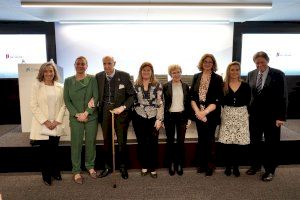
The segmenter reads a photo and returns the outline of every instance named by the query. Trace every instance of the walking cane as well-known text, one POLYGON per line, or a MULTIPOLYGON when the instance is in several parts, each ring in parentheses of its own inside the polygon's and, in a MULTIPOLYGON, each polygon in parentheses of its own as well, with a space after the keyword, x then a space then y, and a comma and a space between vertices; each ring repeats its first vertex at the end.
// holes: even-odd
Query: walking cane
POLYGON ((115 133, 114 118, 114 112, 112 111, 110 111, 112 115, 112 156, 113 172, 112 174, 113 178, 112 176, 113 180, 113 188, 116 188, 116 181, 115 166, 115 150, 114 137, 115 133))

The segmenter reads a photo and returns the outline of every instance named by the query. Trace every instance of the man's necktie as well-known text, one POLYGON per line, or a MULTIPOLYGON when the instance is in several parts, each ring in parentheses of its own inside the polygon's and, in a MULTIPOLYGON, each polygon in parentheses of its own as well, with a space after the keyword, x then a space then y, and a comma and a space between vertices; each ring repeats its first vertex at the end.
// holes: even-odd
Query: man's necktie
POLYGON ((262 89, 262 81, 263 73, 259 73, 258 76, 259 76, 258 79, 256 87, 258 93, 260 93, 262 89))
POLYGON ((113 78, 111 76, 106 76, 108 81, 109 81, 113 78))

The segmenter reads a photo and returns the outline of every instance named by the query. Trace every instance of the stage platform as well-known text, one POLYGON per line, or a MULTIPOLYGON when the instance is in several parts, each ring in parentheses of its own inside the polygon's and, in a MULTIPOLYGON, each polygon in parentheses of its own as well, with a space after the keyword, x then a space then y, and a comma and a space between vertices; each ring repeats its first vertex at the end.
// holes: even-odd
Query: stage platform
MULTIPOLYGON (((21 133, 21 125, 0 125, 0 172, 12 172, 35 171, 39 171, 39 166, 38 161, 39 153, 38 148, 30 145, 29 133, 21 133)), ((299 154, 300 150, 300 120, 288 120, 282 128, 280 148, 280 155, 279 155, 281 164, 299 164, 300 162, 299 154)), ((185 167, 191 167, 195 166, 195 158, 197 139, 197 132, 194 122, 187 131, 185 143, 186 147, 186 160, 185 167)), ((135 135, 132 127, 130 126, 128 133, 128 154, 129 158, 128 167, 133 169, 140 168, 136 155, 137 145, 135 135)), ((67 171, 71 170, 70 151, 70 145, 69 136, 64 136, 60 144, 60 157, 62 165, 61 169, 67 171)), ((161 168, 166 166, 164 162, 166 137, 164 130, 161 130, 159 137, 159 165, 161 168)), ((103 143, 103 139, 102 135, 98 135, 97 140, 97 149, 96 168, 100 169, 103 165, 103 161, 101 155, 103 151, 102 147, 103 143)), ((249 155, 248 148, 246 145, 240 153, 242 156, 241 164, 248 165, 249 155)), ((216 162, 218 166, 222 166, 222 154, 219 143, 216 146, 216 162)))

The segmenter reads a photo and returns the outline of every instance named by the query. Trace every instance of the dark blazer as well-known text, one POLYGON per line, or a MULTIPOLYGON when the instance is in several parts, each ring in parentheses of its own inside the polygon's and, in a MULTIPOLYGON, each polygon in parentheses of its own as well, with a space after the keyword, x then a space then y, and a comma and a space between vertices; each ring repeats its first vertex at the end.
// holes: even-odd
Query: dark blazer
MULTIPOLYGON (((134 102, 134 100, 136 93, 130 80, 130 77, 128 73, 122 71, 116 70, 115 69, 115 73, 114 78, 116 79, 115 88, 114 100, 113 102, 115 103, 114 106, 116 108, 120 106, 125 105, 126 107, 126 111, 130 110, 134 102)), ((98 83, 99 95, 99 109, 100 117, 102 114, 102 106, 104 94, 104 90, 106 75, 104 71, 101 72, 96 74, 96 79, 98 83)))
MULTIPOLYGON (((222 100, 223 96, 223 80, 221 76, 213 72, 211 76, 211 78, 210 82, 206 96, 206 100, 207 101, 203 102, 206 108, 209 104, 216 104, 216 109, 212 112, 210 112, 207 116, 207 118, 209 122, 219 124, 220 122, 220 117, 221 109, 220 104, 222 100)), ((200 81, 203 73, 202 72, 194 75, 190 91, 191 96, 191 100, 195 101, 198 107, 200 106, 199 97, 199 91, 200 81)))
MULTIPOLYGON (((189 91, 189 87, 186 83, 182 82, 183 95, 184 99, 183 98, 184 109, 183 113, 187 120, 191 118, 191 104, 189 91)), ((166 117, 170 114, 169 110, 172 104, 172 81, 169 81, 169 82, 163 85, 163 91, 165 103, 165 107, 164 105, 165 110, 164 112, 166 117)))
POLYGON ((260 93, 258 93, 256 88, 257 76, 259 71, 260 70, 256 69, 248 73, 247 81, 251 88, 251 99, 250 103, 249 112, 250 116, 257 117, 261 119, 280 120, 286 120, 287 106, 287 90, 285 76, 283 72, 279 70, 270 67, 264 86, 260 93))

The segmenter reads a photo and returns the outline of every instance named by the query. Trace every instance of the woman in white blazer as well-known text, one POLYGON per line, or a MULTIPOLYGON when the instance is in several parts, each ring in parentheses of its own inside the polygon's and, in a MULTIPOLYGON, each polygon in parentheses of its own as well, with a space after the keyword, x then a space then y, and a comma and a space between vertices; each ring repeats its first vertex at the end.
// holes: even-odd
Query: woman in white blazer
POLYGON ((65 106, 63 98, 63 86, 57 82, 58 78, 57 70, 55 64, 51 62, 46 62, 40 67, 36 82, 33 84, 32 88, 30 105, 33 116, 32 120, 30 136, 30 140, 35 140, 40 146, 40 152, 41 158, 40 158, 42 174, 43 180, 45 184, 50 186, 52 182, 52 177, 57 180, 62 180, 59 168, 58 157, 58 145, 60 137, 63 132, 63 125, 62 123, 65 110, 65 106))

